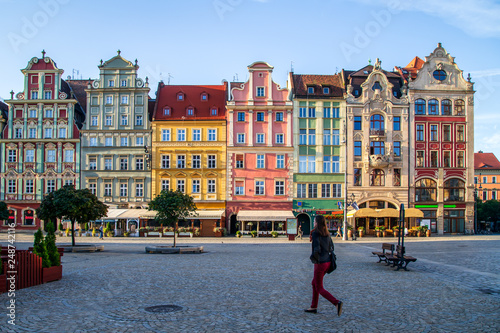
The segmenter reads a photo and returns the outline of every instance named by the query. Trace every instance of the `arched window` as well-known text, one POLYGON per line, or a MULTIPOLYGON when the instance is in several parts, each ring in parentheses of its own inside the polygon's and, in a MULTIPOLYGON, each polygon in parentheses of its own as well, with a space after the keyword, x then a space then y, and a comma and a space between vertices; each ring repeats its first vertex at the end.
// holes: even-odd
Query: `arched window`
POLYGON ((434 180, 430 179, 422 179, 418 181, 417 180, 415 187, 415 201, 418 202, 436 202, 436 198, 437 192, 436 183, 434 180))
POLYGON ((464 115, 465 113, 465 101, 460 99, 455 101, 454 112, 455 115, 464 115))
POLYGON ((463 202, 465 198, 465 184, 463 180, 457 179, 453 178, 455 179, 451 179, 444 182, 444 201, 459 201, 463 202))
POLYGON ((371 132, 376 131, 384 131, 385 127, 384 117, 383 116, 378 114, 375 114, 371 116, 370 123, 370 128, 371 132))
POLYGON ((426 113, 426 101, 423 99, 417 99, 415 102, 415 114, 420 115, 425 115, 426 113))
POLYGON ((452 104, 450 100, 446 99, 441 102, 441 111, 442 115, 451 115, 451 104, 452 104))
POLYGON ((378 89, 378 90, 382 91, 382 88, 379 82, 380 81, 376 81, 373 85, 372 87, 372 91, 373 89, 374 91, 378 89))
POLYGON ((428 115, 438 115, 439 103, 436 99, 430 99, 428 103, 429 111, 428 115))
POLYGON ((380 169, 375 169, 371 172, 370 177, 370 185, 373 186, 385 186, 385 178, 384 171, 380 169))

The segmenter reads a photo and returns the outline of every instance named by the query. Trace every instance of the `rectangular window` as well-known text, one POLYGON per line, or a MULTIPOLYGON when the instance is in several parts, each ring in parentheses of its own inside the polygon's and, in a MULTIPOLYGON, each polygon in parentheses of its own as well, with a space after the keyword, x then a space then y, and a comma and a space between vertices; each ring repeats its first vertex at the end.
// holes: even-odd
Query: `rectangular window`
POLYGON ((210 193, 216 193, 216 180, 214 179, 209 179, 207 182, 207 192, 210 193))
POLYGON ((194 109, 192 108, 188 108, 187 111, 187 115, 189 116, 193 116, 194 114, 194 109))
POLYGON ((314 107, 310 107, 308 110, 308 117, 311 118, 315 118, 316 116, 316 108, 314 107))
POLYGON ((128 170, 128 159, 126 158, 120 158, 120 170, 128 170))
POLYGON ((121 145, 122 147, 127 146, 128 146, 128 137, 121 137, 121 145))
POLYGON ((216 141, 216 129, 208 129, 208 141, 216 141))
POLYGON ((496 182, 496 176, 493 176, 492 179, 492 183, 495 184, 496 182))
POLYGON ((97 195, 97 184, 95 183, 89 183, 89 187, 88 188, 93 195, 97 195))
POLYGON ((53 116, 53 110, 51 109, 46 109, 45 112, 45 117, 48 118, 52 118, 53 116))
POLYGON ((400 131, 401 129, 400 116, 394 116, 393 121, 393 130, 396 131, 400 131))
POLYGON ((166 169, 170 168, 170 155, 161 155, 161 167, 162 169, 166 169))
POLYGON ((92 116, 91 119, 91 126, 98 126, 98 117, 96 116, 92 116))
POLYGON ((208 168, 216 168, 216 155, 208 155, 207 169, 208 168))
POLYGON ((424 141, 424 125, 422 124, 418 124, 416 127, 416 140, 419 141, 424 141))
POLYGON ((137 126, 143 126, 143 116, 141 115, 136 115, 136 119, 135 124, 137 126))
POLYGON ((276 144, 284 144, 284 134, 276 134, 276 144))
POLYGON ((300 107, 299 110, 299 116, 300 118, 304 118, 307 117, 307 108, 305 107, 300 107))
POLYGON ((112 196, 112 184, 110 183, 105 183, 104 186, 104 196, 112 196))
POLYGON ((243 133, 238 133, 237 136, 237 143, 245 143, 245 134, 243 133))
POLYGON ((430 125, 430 141, 438 141, 438 136, 437 125, 430 125))
POLYGON ((32 91, 31 94, 31 99, 38 99, 38 91, 32 91))
POLYGON ((299 145, 307 145, 307 129, 300 129, 299 132, 299 145))
POLYGON ((362 156, 362 148, 361 143, 363 142, 359 141, 354 141, 354 156, 362 156))
POLYGON ((399 157, 401 156, 401 142, 399 141, 394 141, 394 156, 399 157))
POLYGON ((15 128, 15 131, 14 138, 18 139, 23 138, 23 132, 22 128, 15 128))
POLYGON ((338 156, 332 156, 332 173, 337 173, 339 172, 340 162, 340 157, 338 156))
POLYGON ((93 157, 89 158, 89 170, 97 170, 97 159, 96 157, 93 157))
POLYGON ((330 198, 331 195, 330 190, 330 184, 322 184, 321 187, 321 197, 324 198, 330 198))
POLYGON ((136 170, 144 170, 144 159, 139 157, 137 158, 136 159, 136 170))
POLYGON ((466 141, 465 140, 464 129, 464 125, 457 125, 457 135, 456 140, 460 142, 466 141))
POLYGON ((311 198, 317 198, 317 184, 308 184, 308 197, 311 198))
POLYGON ((331 145, 331 130, 329 129, 324 129, 323 134, 323 145, 331 145))
POLYGON ((97 146, 97 138, 95 137, 90 137, 89 147, 90 146, 94 147, 97 146))
POLYGON ((104 170, 112 170, 112 158, 105 158, 104 161, 104 170))
POLYGON ((257 112, 257 116, 256 121, 261 122, 265 121, 264 120, 264 112, 257 112))
POLYGON ((462 168, 463 168, 465 164, 464 157, 464 151, 457 151, 457 167, 462 168))
POLYGON ((395 170, 394 168, 393 185, 394 186, 401 186, 401 169, 397 168, 395 170))
POLYGON ((332 184, 332 195, 333 197, 338 198, 342 197, 342 184, 332 184))
POLYGON ((26 150, 26 158, 25 162, 34 162, 34 158, 35 152, 33 149, 30 149, 26 150))
POLYGON ((140 146, 144 146, 144 138, 141 136, 137 137, 136 138, 136 142, 135 146, 142 147, 140 146))
POLYGON ((177 180, 177 190, 181 192, 181 193, 185 193, 185 180, 177 180))
POLYGON ((443 125, 443 141, 451 141, 451 125, 443 125))
POLYGON ((307 163, 308 173, 315 173, 316 171, 316 166, 315 168, 316 162, 316 157, 314 156, 307 156, 307 163))
POLYGON ((438 167, 438 152, 436 151, 431 151, 430 154, 430 167, 434 167, 434 168, 438 167))
POLYGON ((444 151, 443 154, 443 167, 447 168, 451 167, 451 152, 449 151, 444 151))
POLYGON ((200 193, 201 190, 200 181, 199 179, 193 179, 192 182, 192 193, 200 193))
POLYGON ((8 187, 7 191, 9 194, 13 194, 16 193, 16 180, 13 180, 9 179, 8 182, 8 187))
POLYGON ((424 152, 425 151, 417 151, 416 158, 416 166, 419 167, 425 167, 424 152))
POLYGON ((55 162, 56 160, 56 150, 50 149, 52 150, 47 150, 47 162, 55 162))
POLYGON ((67 149, 66 151, 65 149, 65 157, 64 162, 74 162, 74 150, 67 149))
POLYGON ((255 181, 255 195, 264 195, 264 181, 255 181))
POLYGON ((243 112, 238 112, 237 115, 237 121, 240 122, 244 122, 245 120, 245 113, 243 112))
POLYGON ((66 128, 60 128, 59 131, 59 138, 66 138, 66 128))
POLYGON ((323 118, 330 118, 331 116, 331 108, 329 107, 324 107, 323 110, 323 118))
POLYGON ((161 185, 162 191, 164 190, 169 191, 170 189, 170 181, 167 179, 162 179, 161 185))
POLYGON ((161 141, 170 141, 170 129, 162 129, 161 136, 161 141))
POLYGON ((496 192, 497 191, 493 190, 491 192, 491 200, 497 200, 496 192))
POLYGON ((244 155, 242 154, 236 154, 235 158, 236 160, 235 168, 239 168, 240 169, 244 168, 244 155))
POLYGON ((284 195, 285 191, 284 192, 285 186, 284 181, 275 181, 275 195, 284 195))
POLYGON ((236 181, 235 184, 235 195, 245 195, 244 186, 244 182, 242 181, 236 181))
POLYGON ((306 198, 306 185, 308 184, 297 184, 297 198, 306 198))
POLYGON ((127 80, 121 80, 120 83, 121 88, 122 87, 126 87, 127 85, 127 80))
POLYGON ((141 183, 136 183, 136 197, 143 197, 144 188, 142 187, 145 186, 141 183))
POLYGON ((332 118, 337 118, 341 117, 339 115, 339 108, 332 108, 332 118))
POLYGON ((212 108, 211 111, 211 115, 213 116, 217 116, 218 111, 217 108, 212 108))
POLYGON ((362 117, 360 116, 355 116, 354 119, 354 130, 362 130, 361 121, 362 121, 362 117))
POLYGON ((34 180, 32 179, 27 179, 25 185, 25 193, 30 194, 34 193, 34 180))
POLYGON ((200 169, 201 167, 201 155, 192 155, 192 168, 195 169, 200 169))
POLYGON ((125 95, 123 96, 121 96, 121 104, 128 104, 128 97, 130 96, 125 95))
POLYGON ((340 139, 339 130, 332 130, 332 145, 339 145, 340 139))
POLYGON ((323 158, 323 173, 331 173, 331 156, 326 156, 326 154, 323 158))
POLYGON ((285 165, 285 155, 277 155, 276 158, 277 163, 276 164, 276 168, 279 169, 284 169, 285 165))
POLYGON ((283 122, 284 118, 283 117, 283 112, 276 112, 276 122, 283 122))
POLYGON ((98 102, 99 100, 97 96, 92 96, 91 99, 91 105, 98 105, 98 102))
POLYGON ((265 143, 264 138, 264 134, 260 133, 259 132, 256 136, 256 143, 259 144, 263 144, 265 143))
POLYGON ((201 141, 201 130, 199 129, 193 129, 192 132, 192 141, 201 141))
POLYGON ((256 168, 260 168, 261 169, 265 168, 265 164, 264 161, 265 155, 257 155, 257 163, 256 168))
POLYGON ((110 147, 108 146, 113 146, 113 138, 111 137, 106 137, 105 140, 105 146, 110 147))
POLYGON ((257 95, 255 96, 260 97, 264 97, 265 95, 265 91, 264 87, 257 87, 257 95))
POLYGON ((31 139, 36 138, 36 128, 29 128, 29 138, 31 139))
POLYGON ((112 105, 113 103, 113 96, 106 96, 106 104, 108 105, 112 105))
POLYGON ((121 115, 120 120, 121 127, 122 126, 128 126, 128 116, 126 115, 121 115))
POLYGON ((108 83, 109 88, 110 87, 114 87, 115 85, 115 81, 113 80, 109 80, 108 83))
POLYGON ((353 185, 356 186, 361 186, 362 183, 361 170, 360 168, 355 168, 354 171, 353 175, 354 177, 353 185))
POLYGON ((8 150, 8 162, 13 163, 17 162, 17 154, 16 150, 10 149, 12 150, 8 150))
POLYGON ((52 84, 52 76, 50 75, 46 75, 45 78, 45 84, 52 84))
POLYGON ((185 167, 185 155, 177 155, 177 168, 182 169, 186 168, 185 167))
POLYGON ((186 141, 186 130, 184 129, 177 129, 177 141, 186 141))
POLYGON ((127 194, 128 190, 128 184, 124 183, 120 183, 120 197, 127 197, 128 193, 127 194))
POLYGON ((55 191, 55 187, 56 183, 55 182, 57 181, 53 180, 47 180, 46 187, 47 185, 46 189, 47 187, 47 193, 50 193, 55 191))
POLYGON ((308 132, 308 143, 309 145, 313 145, 317 144, 314 142, 316 142, 315 137, 316 139, 315 133, 315 129, 309 129, 308 132))

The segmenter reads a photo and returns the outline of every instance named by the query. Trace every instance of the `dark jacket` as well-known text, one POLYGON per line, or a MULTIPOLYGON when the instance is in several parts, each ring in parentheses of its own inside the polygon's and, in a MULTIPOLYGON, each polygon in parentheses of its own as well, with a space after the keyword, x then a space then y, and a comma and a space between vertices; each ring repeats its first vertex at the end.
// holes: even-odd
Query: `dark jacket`
POLYGON ((331 244, 331 249, 332 253, 334 249, 333 246, 333 242, 331 242, 331 236, 321 236, 317 230, 312 231, 312 253, 310 257, 311 261, 315 264, 320 263, 330 262, 329 249, 331 244))

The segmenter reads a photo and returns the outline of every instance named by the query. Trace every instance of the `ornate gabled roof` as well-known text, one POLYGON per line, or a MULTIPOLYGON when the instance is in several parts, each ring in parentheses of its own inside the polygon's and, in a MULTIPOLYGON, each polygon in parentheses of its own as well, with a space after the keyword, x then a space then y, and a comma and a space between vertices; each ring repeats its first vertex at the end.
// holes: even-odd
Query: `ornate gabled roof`
POLYGON ((45 55, 45 51, 42 51, 42 58, 34 57, 29 61, 27 67, 21 70, 24 74, 28 71, 58 71, 62 74, 63 70, 58 68, 56 64, 50 57, 46 57, 45 55))
POLYGON ((137 64, 137 60, 135 61, 135 65, 131 62, 125 59, 121 56, 121 52, 119 49, 117 52, 118 54, 114 57, 110 59, 103 63, 101 59, 101 64, 97 67, 100 69, 131 68, 135 68, 136 70, 140 67, 137 64))

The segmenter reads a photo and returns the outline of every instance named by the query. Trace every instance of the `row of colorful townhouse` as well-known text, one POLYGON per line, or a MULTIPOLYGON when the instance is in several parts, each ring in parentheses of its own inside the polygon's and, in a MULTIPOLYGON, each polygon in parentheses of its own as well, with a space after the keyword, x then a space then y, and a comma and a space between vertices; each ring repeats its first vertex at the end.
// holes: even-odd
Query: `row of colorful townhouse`
MULTIPOLYGON (((37 229, 41 224, 35 212, 45 194, 68 184, 89 189, 111 209, 104 221, 113 221, 119 231, 135 229, 146 224, 151 215, 146 209, 149 201, 163 189, 178 189, 194 198, 198 211, 197 216, 181 223, 200 228, 203 236, 214 235, 215 227, 226 227, 229 232, 257 230, 261 235, 275 231, 284 233, 286 219, 296 217, 305 234, 310 232, 315 214, 326 214, 331 228, 335 229, 344 219, 344 205, 355 201, 360 208, 399 208, 401 204, 421 209, 433 233, 461 233, 473 228, 473 143, 473 83, 465 78, 449 53, 440 45, 424 60, 416 57, 406 66, 383 71, 379 60, 356 71, 343 70, 333 75, 303 75, 290 72, 286 87, 280 87, 272 78, 273 67, 260 60, 248 66, 248 80, 244 82, 224 82, 219 85, 166 85, 160 81, 154 99, 149 96, 149 82, 138 77, 139 65, 123 58, 120 53, 99 65, 99 78, 86 80, 61 79, 63 73, 49 56, 33 57, 24 70, 24 88, 2 104, 0 151, 0 200, 8 204, 11 221, 15 221, 20 229, 37 229)), ((369 234, 378 225, 394 226, 397 219, 355 218, 348 221, 354 227, 365 227, 369 234)))

